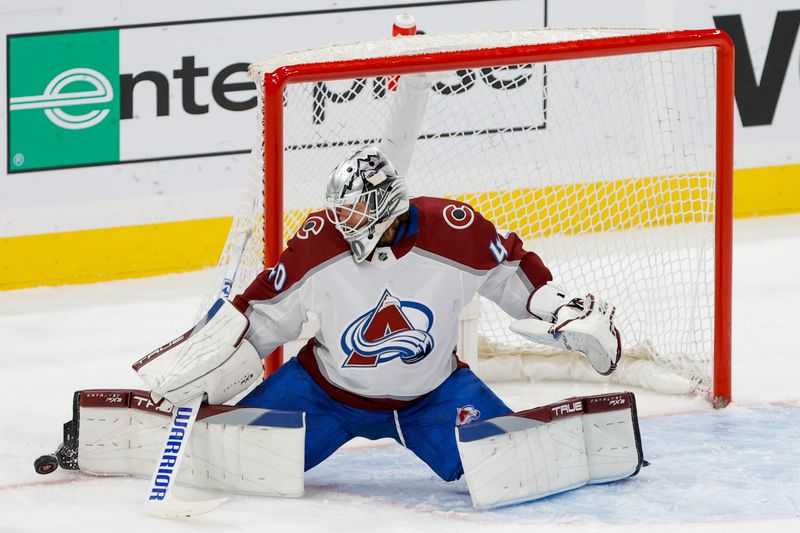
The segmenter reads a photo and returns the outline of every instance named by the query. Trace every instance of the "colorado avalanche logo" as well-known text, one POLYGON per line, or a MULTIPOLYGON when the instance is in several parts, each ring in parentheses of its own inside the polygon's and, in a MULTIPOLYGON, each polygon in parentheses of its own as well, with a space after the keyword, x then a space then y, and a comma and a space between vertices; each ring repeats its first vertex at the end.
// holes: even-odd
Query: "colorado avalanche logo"
POLYGON ((318 235, 321 231, 324 225, 324 218, 315 215, 309 217, 304 223, 302 227, 296 232, 296 237, 300 239, 306 239, 312 235, 318 235))
POLYGON ((471 405, 467 405, 463 407, 457 408, 456 426, 460 426, 468 424, 471 422, 480 418, 480 411, 471 405))
POLYGON ((448 204, 443 210, 444 221, 451 227, 458 230, 464 229, 470 226, 474 220, 475 216, 473 211, 466 205, 462 205, 448 204))
POLYGON ((418 302, 400 300, 385 290, 376 307, 359 317, 347 327, 341 338, 341 348, 347 356, 342 367, 375 367, 379 364, 399 358, 406 364, 413 364, 425 358, 434 348, 434 338, 429 334, 434 320, 432 311, 426 306, 418 302))

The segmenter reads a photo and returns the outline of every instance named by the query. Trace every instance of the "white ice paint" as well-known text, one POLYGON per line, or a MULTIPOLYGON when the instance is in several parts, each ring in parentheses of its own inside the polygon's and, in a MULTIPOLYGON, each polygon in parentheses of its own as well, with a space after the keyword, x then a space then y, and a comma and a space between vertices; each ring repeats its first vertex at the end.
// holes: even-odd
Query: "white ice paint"
MULTIPOLYGON (((144 479, 82 478, 60 470, 45 478, 34 473, 31 462, 37 455, 53 450, 60 440, 61 424, 71 416, 70 401, 73 390, 96 387, 140 387, 129 363, 191 327, 197 306, 213 277, 207 272, 80 286, 32 289, 0 293, 0 507, 1 531, 45 531, 57 526, 63 530, 180 532, 202 527, 216 531, 261 532, 266 527, 282 532, 383 530, 532 531, 645 531, 649 533, 680 530, 737 533, 767 528, 771 531, 800 531, 799 458, 791 449, 800 439, 800 388, 796 386, 800 360, 793 333, 800 319, 800 278, 796 275, 800 256, 800 215, 736 221, 733 296, 733 406, 717 413, 696 397, 670 397, 637 390, 645 456, 654 463, 629 481, 583 489, 539 502, 486 513, 472 511, 464 481, 445 484, 407 450, 388 442, 355 441, 308 474, 304 499, 278 499, 236 496, 214 513, 182 524, 143 516, 140 510, 144 479)), ((495 385, 495 389, 514 409, 542 405, 568 396, 609 391, 605 385, 557 383, 495 385)))

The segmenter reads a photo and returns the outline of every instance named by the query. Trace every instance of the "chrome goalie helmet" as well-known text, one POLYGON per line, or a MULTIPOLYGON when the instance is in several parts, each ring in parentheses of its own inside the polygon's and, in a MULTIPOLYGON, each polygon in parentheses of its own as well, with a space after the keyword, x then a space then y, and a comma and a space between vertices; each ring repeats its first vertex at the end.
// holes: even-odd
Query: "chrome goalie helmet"
POLYGON ((358 263, 364 260, 377 245, 380 238, 396 217, 409 210, 409 198, 404 178, 400 177, 392 164, 377 146, 365 146, 351 154, 333 170, 328 180, 326 195, 326 212, 328 217, 349 244, 355 260, 358 263))

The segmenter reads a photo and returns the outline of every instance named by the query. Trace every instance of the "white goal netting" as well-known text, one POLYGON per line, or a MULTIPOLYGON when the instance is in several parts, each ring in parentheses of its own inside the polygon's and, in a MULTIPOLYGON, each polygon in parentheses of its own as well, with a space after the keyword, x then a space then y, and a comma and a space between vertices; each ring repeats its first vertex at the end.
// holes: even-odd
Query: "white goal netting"
MULTIPOLYGON (((547 263, 559 284, 580 294, 594 292, 617 306, 617 320, 628 362, 620 365, 648 375, 663 371, 676 378, 645 380, 645 385, 677 393, 696 390, 709 395, 713 377, 716 162, 716 52, 711 46, 675 50, 559 60, 551 54, 546 61, 501 64, 503 60, 442 72, 434 58, 427 62, 427 102, 407 174, 411 196, 446 196, 468 202, 502 230, 515 232, 547 263), (651 363, 647 370, 638 370, 642 361, 651 363)), ((283 96, 283 240, 290 238, 310 211, 321 209, 327 173, 355 147, 380 142, 398 92, 390 90, 392 65, 423 54, 649 34, 642 30, 542 30, 532 31, 408 37, 304 51, 277 57, 251 67, 251 75, 263 92, 263 76, 283 66, 362 59, 385 65, 380 75, 343 78, 335 66, 312 81, 287 84, 283 96)), ((552 353, 525 341, 508 330, 510 319, 491 302, 480 302, 480 319, 473 320, 483 372, 502 378, 512 377, 508 369, 531 378, 551 377, 552 353), (532 371, 527 362, 544 356, 545 372, 532 371)), ((233 289, 239 293, 263 267, 264 186, 262 98, 259 109, 258 133, 245 198, 233 224, 232 235, 244 229, 255 231, 233 289)), ((228 262, 229 242, 219 264, 228 262)), ((571 370, 566 379, 588 374, 571 370)))

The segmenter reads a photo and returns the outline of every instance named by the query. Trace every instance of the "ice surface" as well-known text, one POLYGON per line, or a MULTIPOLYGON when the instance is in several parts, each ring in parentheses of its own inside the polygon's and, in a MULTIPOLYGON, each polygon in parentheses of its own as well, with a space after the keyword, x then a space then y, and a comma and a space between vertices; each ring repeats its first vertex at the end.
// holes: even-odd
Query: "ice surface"
POLYGON ((800 439, 800 405, 765 405, 745 408, 733 406, 723 413, 710 411, 642 419, 641 426, 645 459, 651 462, 638 476, 622 482, 588 487, 547 498, 535 503, 522 504, 487 512, 473 511, 465 482, 445 483, 432 476, 411 453, 399 446, 391 445, 373 450, 339 454, 308 473, 307 485, 314 490, 334 491, 366 498, 374 498, 421 511, 458 514, 464 520, 530 524, 579 523, 643 524, 668 522, 681 523, 696 520, 737 520, 793 517, 800 515, 800 478, 794 450, 800 439), (376 465, 384 465, 377 472, 376 465))
MULTIPOLYGON (((799 322, 800 215, 738 220, 734 226, 733 345, 733 406, 718 412, 696 397, 667 396, 636 390, 645 456, 653 464, 628 481, 585 488, 537 502, 486 512, 472 510, 464 481, 447 484, 439 480, 408 451, 387 441, 354 441, 306 475, 307 496, 294 500, 236 496, 212 514, 181 522, 161 520, 143 515, 142 504, 147 481, 137 479, 88 477, 60 471, 45 477, 34 473, 31 461, 40 454, 53 451, 61 436, 61 424, 70 417, 70 399, 75 389, 140 386, 129 364, 189 328, 212 275, 205 272, 99 284, 0 292, 0 402, 0 532, 93 531, 339 531, 630 531, 800 531, 800 386, 800 354, 792 332, 799 322)), ((608 385, 561 383, 502 383, 494 387, 512 407, 521 409, 576 395, 611 391, 608 385)), ((202 497, 200 492, 180 487, 185 498, 202 497)))

